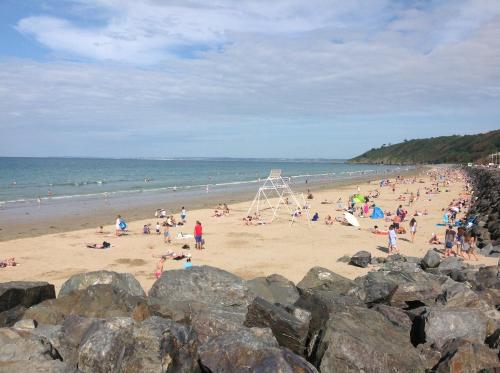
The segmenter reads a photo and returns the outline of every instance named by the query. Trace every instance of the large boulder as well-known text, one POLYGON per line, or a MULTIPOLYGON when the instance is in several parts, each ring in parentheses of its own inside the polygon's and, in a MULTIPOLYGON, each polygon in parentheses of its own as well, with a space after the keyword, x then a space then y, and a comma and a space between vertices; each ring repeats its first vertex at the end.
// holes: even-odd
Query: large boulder
POLYGON ((197 341, 194 333, 190 327, 183 326, 172 321, 156 317, 152 317, 140 323, 135 323, 131 318, 115 318, 107 320, 85 336, 85 340, 81 343, 78 353, 78 370, 84 372, 109 372, 113 371, 128 372, 180 372, 185 373, 197 371, 197 341))
POLYGON ((334 295, 347 295, 355 287, 355 283, 351 280, 322 267, 312 267, 302 280, 297 285, 299 292, 303 293, 308 290, 328 292, 334 295))
POLYGON ((481 267, 476 274, 474 281, 479 291, 487 288, 500 289, 500 272, 498 266, 487 266, 485 267, 481 267))
POLYGON ((247 281, 247 285, 252 292, 260 297, 273 304, 277 303, 285 305, 291 305, 295 303, 299 297, 299 293, 294 283, 282 276, 277 274, 273 274, 266 277, 260 277, 247 281))
POLYGON ((441 261, 441 257, 439 253, 437 251, 433 250, 428 250, 426 254, 423 258, 421 262, 421 264, 424 269, 429 268, 434 268, 438 267, 441 261))
POLYGON ((314 357, 313 353, 317 348, 317 346, 324 332, 324 328, 331 315, 345 310, 352 306, 363 306, 363 304, 357 297, 337 295, 334 293, 322 291, 305 290, 295 305, 300 308, 307 310, 311 313, 311 318, 309 326, 309 332, 307 349, 306 354, 308 360, 313 362, 313 364, 318 365, 320 361, 314 361, 314 357))
POLYGON ((371 262, 371 253, 366 251, 359 251, 351 257, 349 264, 359 267, 366 268, 371 262))
POLYGON ((220 269, 208 266, 198 266, 192 268, 188 271, 182 270, 177 270, 165 271, 162 275, 153 285, 149 292, 149 299, 152 304, 163 303, 167 303, 171 300, 178 302, 191 302, 200 303, 215 307, 238 311, 245 313, 248 306, 255 296, 249 289, 245 281, 238 277, 230 273, 220 269))
POLYGON ((203 371, 212 372, 239 372, 246 373, 255 372, 272 373, 276 372, 291 373, 313 373, 318 371, 312 365, 302 358, 286 349, 280 348, 270 329, 254 328, 249 329, 243 328, 237 331, 230 332, 215 338, 199 347, 199 361, 203 371))
POLYGON ((101 284, 110 285, 116 288, 126 291, 132 295, 141 296, 146 296, 146 295, 140 284, 131 273, 120 273, 104 270, 82 273, 71 276, 68 280, 63 283, 59 292, 58 297, 66 295, 75 290, 82 290, 91 286, 101 284))
POLYGON ((228 272, 209 266, 192 267, 189 271, 181 270, 164 271, 162 275, 153 285, 149 292, 148 303, 153 314, 191 324, 197 333, 200 343, 212 337, 221 335, 229 331, 233 331, 243 327, 248 307, 255 297, 244 280, 228 272))
POLYGON ((13 281, 12 282, 0 283, 0 327, 11 326, 22 317, 25 309, 44 301, 45 300, 55 298, 55 290, 54 285, 44 282, 35 282, 13 281))
POLYGON ((442 353, 443 357, 432 370, 432 372, 441 373, 492 372, 497 372, 500 367, 500 363, 497 352, 482 344, 474 343, 465 340, 457 339, 449 342, 443 346, 442 353))
POLYGON ((393 325, 376 311, 360 307, 351 307, 346 311, 333 314, 327 323, 325 333, 317 350, 316 360, 321 362, 319 367, 322 372, 337 372, 341 373, 365 371, 374 372, 424 372, 424 367, 418 353, 410 343, 408 333, 402 329, 393 325))
POLYGON ((123 290, 121 290, 110 285, 95 285, 81 290, 77 290, 59 298, 45 301, 37 305, 32 307, 25 312, 23 318, 31 319, 35 320, 39 323, 50 324, 57 324, 64 320, 68 315, 77 315, 87 317, 105 318, 106 317, 125 317, 129 316, 138 321, 143 320, 151 315, 145 297, 135 296, 123 290))
POLYGON ((310 318, 310 312, 302 309, 296 308, 288 310, 278 305, 274 305, 257 296, 249 307, 245 322, 245 326, 250 327, 270 327, 280 346, 286 347, 298 354, 303 355, 305 351, 306 342, 308 334, 310 318))
POLYGON ((487 323, 487 319, 481 311, 475 309, 461 308, 439 308, 433 307, 427 309, 420 317, 418 321, 418 331, 414 331, 417 335, 415 339, 416 343, 423 343, 425 342, 434 344, 437 348, 441 348, 449 341, 456 338, 460 338, 475 343, 484 343, 486 337, 487 323))
POLYGON ((388 321, 392 324, 405 330, 410 331, 412 326, 412 321, 407 313, 400 309, 382 304, 375 304, 372 309, 378 312, 383 315, 386 319, 388 321))
POLYGON ((459 257, 447 257, 443 259, 442 259, 435 272, 445 275, 449 275, 454 271, 461 271, 467 268, 468 267, 466 263, 464 263, 463 259, 459 257))
POLYGON ((372 271, 364 276, 356 278, 355 281, 357 287, 354 292, 357 297, 367 304, 384 303, 388 303, 398 286, 398 281, 391 277, 386 275, 389 273, 386 271, 372 271))

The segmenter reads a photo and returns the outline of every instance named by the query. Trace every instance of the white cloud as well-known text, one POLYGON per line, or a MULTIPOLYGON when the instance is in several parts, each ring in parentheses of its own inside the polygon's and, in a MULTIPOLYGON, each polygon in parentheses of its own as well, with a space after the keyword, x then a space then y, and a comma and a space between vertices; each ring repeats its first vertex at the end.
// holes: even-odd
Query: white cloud
MULTIPOLYGON (((406 138, 451 132, 457 128, 471 132, 491 128, 500 115, 500 37, 500 6, 490 1, 472 1, 443 2, 425 8, 397 6, 388 1, 314 1, 245 1, 183 2, 93 0, 79 3, 72 10, 72 18, 62 19, 49 14, 23 18, 16 27, 55 52, 86 58, 80 62, 70 63, 53 58, 46 62, 22 60, 4 60, 0 65, 0 112, 10 113, 8 120, 0 121, 1 132, 9 134, 10 130, 55 133, 77 147, 82 136, 100 143, 106 138, 108 149, 123 150, 108 133, 120 132, 120 139, 137 140, 136 154, 150 154, 148 141, 162 141, 171 151, 203 139, 212 139, 216 150, 222 149, 234 155, 268 155, 255 150, 263 140, 256 135, 262 129, 269 133, 269 138, 288 138, 287 131, 295 134, 295 146, 305 139, 311 140, 311 153, 319 151, 313 144, 332 137, 332 148, 322 150, 324 156, 343 156, 349 151, 354 154, 374 145, 373 141, 387 142, 387 136, 406 138), (186 59, 167 51, 175 46, 200 44, 212 46, 227 43, 222 51, 211 49, 200 51, 198 59, 186 59), (74 21, 77 16, 86 19, 100 9, 99 21, 92 25, 74 21), (368 136, 353 145, 341 139, 362 132, 368 136), (104 59, 123 63, 101 63, 104 59)), ((276 152, 287 152, 292 144, 277 145, 276 152)), ((0 146, 7 146, 12 134, 0 139, 0 146)))

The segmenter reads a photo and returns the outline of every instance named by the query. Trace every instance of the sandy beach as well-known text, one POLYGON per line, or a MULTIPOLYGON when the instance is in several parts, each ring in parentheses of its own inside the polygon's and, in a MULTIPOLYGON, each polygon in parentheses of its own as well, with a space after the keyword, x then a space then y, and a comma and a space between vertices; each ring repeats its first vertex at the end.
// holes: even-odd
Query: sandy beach
MULTIPOLYGON (((2 258, 15 257, 19 265, 0 269, 0 282, 19 280, 49 281, 59 289, 62 283, 72 275, 81 272, 105 269, 120 272, 130 272, 139 280, 145 290, 149 290, 155 279, 153 273, 159 256, 170 250, 181 252, 183 244, 187 244, 192 248, 183 252, 192 254, 193 265, 211 265, 230 271, 246 279, 278 273, 295 282, 299 281, 312 266, 321 266, 352 279, 376 267, 359 268, 337 261, 341 256, 353 254, 360 250, 367 250, 374 256, 387 256, 387 236, 375 235, 368 230, 375 225, 385 230, 390 223, 379 219, 359 218, 361 229, 335 222, 331 227, 323 223, 325 215, 342 216, 335 203, 340 196, 346 202, 349 196, 357 192, 358 184, 362 195, 379 187, 377 181, 358 183, 314 192, 314 199, 310 201, 312 214, 319 212, 320 221, 308 225, 304 218, 291 225, 287 214, 283 211, 279 219, 269 224, 257 226, 246 226, 242 221, 252 201, 231 204, 229 216, 213 217, 213 207, 189 211, 187 225, 171 228, 173 239, 171 244, 164 243, 163 236, 154 234, 155 217, 128 222, 129 234, 118 237, 114 237, 114 224, 105 225, 103 234, 96 233, 96 227, 85 229, 0 242, 0 251, 2 258), (194 239, 175 239, 178 233, 191 234, 196 220, 200 220, 203 225, 206 250, 200 251, 194 250, 194 239), (112 244, 111 249, 101 250, 86 248, 86 243, 100 243, 105 240, 112 244), (152 224, 152 235, 143 235, 142 229, 144 224, 152 224), (320 204, 326 199, 334 204, 320 204)), ((394 194, 390 188, 379 188, 381 195, 373 201, 384 210, 395 211, 399 204, 408 205, 395 199, 401 194, 421 190, 421 198, 407 208, 410 216, 417 210, 427 210, 429 215, 417 217, 418 227, 415 242, 411 244, 409 234, 399 236, 399 248, 404 255, 422 257, 431 246, 427 243, 432 233, 436 233, 443 240, 444 228, 435 225, 441 222, 442 210, 453 198, 457 198, 464 188, 462 183, 453 183, 447 192, 436 193, 430 202, 422 191, 430 182, 422 170, 420 176, 426 183, 399 184, 394 194)), ((164 270, 182 269, 183 261, 166 260, 164 270)), ((481 257, 477 264, 497 264, 497 259, 481 257)), ((115 216, 109 216, 110 224, 114 221, 115 216)), ((402 224, 408 231, 408 221, 402 224)))

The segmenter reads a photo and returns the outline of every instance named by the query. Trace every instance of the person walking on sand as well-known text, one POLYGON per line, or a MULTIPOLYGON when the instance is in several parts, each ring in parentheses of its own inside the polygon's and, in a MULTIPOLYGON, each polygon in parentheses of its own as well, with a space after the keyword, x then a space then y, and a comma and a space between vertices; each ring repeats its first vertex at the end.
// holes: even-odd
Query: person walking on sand
POLYGON ((180 215, 182 223, 186 223, 187 213, 184 206, 181 209, 181 211, 180 215))
POLYGON ((395 252, 399 254, 399 251, 397 247, 397 236, 396 231, 394 225, 391 225, 389 228, 388 237, 389 241, 388 246, 389 254, 391 254, 395 252))
POLYGON ((204 249, 203 245, 203 241, 202 234, 203 234, 202 229, 202 225, 200 221, 196 221, 196 224, 194 230, 194 236, 196 244, 195 245, 196 249, 200 250, 204 249))
POLYGON ((410 221, 409 225, 410 227, 411 241, 413 244, 415 236, 417 228, 417 222, 415 218, 412 218, 410 221))

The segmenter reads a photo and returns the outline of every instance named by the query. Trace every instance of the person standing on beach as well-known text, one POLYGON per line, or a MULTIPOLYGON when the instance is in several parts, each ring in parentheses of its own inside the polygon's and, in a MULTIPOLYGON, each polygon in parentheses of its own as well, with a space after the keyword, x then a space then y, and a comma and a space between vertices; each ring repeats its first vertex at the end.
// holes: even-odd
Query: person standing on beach
POLYGON ((445 233, 445 255, 443 256, 447 257, 450 256, 453 251, 454 241, 455 241, 456 231, 454 230, 453 229, 452 225, 449 225, 448 228, 445 233))
POLYGON ((394 225, 391 225, 389 228, 388 237, 389 241, 388 246, 389 254, 391 254, 394 252, 398 253, 399 255, 399 251, 397 247, 397 236, 396 231, 394 225))
POLYGON ((121 227, 121 216, 119 215, 117 215, 117 218, 115 224, 115 232, 116 236, 120 236, 122 230, 121 227))
POLYGON ((415 218, 412 218, 410 221, 409 225, 410 227, 411 241, 413 244, 415 236, 417 228, 417 222, 415 218))
POLYGON ((203 242, 202 233, 203 235, 202 229, 202 225, 200 221, 196 221, 196 224, 194 230, 194 236, 196 244, 196 249, 201 250, 205 247, 203 247, 203 242))
POLYGON ((164 242, 167 243, 171 243, 171 235, 169 230, 169 226, 168 225, 164 227, 164 242))
POLYGON ((181 209, 180 218, 181 216, 181 221, 184 223, 186 223, 187 213, 184 206, 181 209))

